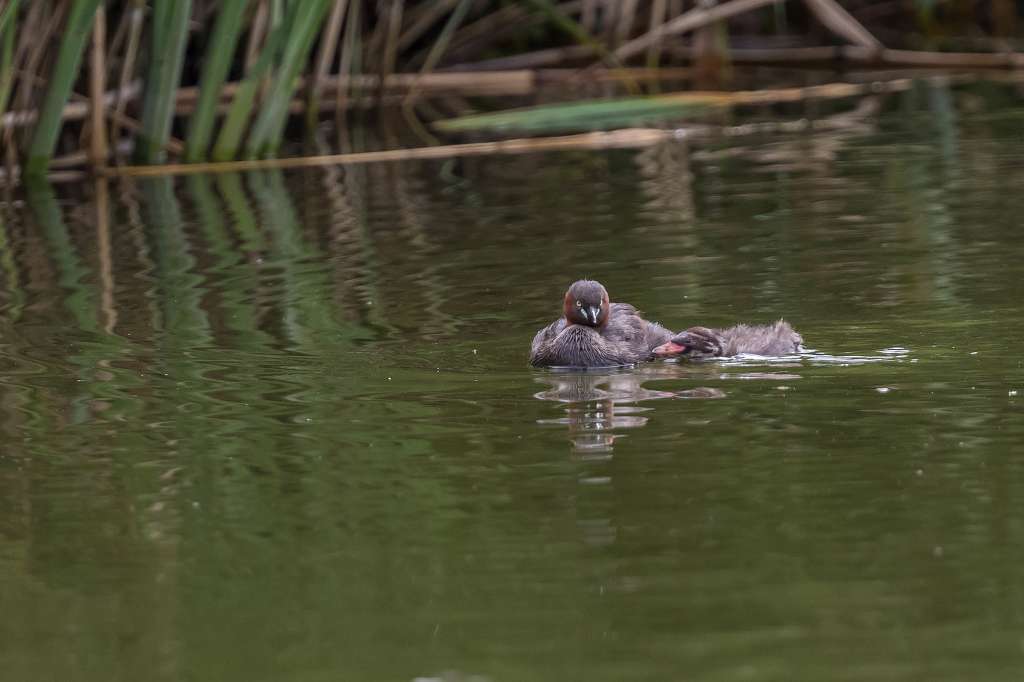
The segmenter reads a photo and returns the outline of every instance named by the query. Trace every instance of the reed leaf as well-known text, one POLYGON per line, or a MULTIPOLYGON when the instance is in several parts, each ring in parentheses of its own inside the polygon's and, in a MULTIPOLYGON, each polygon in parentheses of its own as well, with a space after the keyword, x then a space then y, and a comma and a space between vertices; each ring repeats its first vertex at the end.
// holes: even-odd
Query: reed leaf
POLYGON ((272 67, 288 32, 287 23, 279 19, 274 23, 258 57, 236 91, 230 107, 211 155, 214 161, 227 161, 235 158, 253 109, 253 105, 262 80, 272 67))
POLYGON ((84 47, 89 37, 94 15, 102 0, 75 0, 71 7, 53 71, 50 76, 44 102, 30 143, 25 171, 26 176, 40 176, 44 174, 53 155, 62 124, 62 111, 77 78, 84 47))
POLYGON ((0 32, 5 31, 8 27, 12 25, 17 15, 20 3, 20 0, 11 0, 9 2, 0 14, 0 32))
MULTIPOLYGON (((578 44, 589 46, 607 62, 610 66, 621 67, 622 63, 607 48, 605 44, 593 36, 578 23, 566 15, 550 0, 528 0, 528 2, 546 15, 556 26, 574 39, 578 44)), ((608 7, 614 7, 613 3, 608 7)))
POLYGON ((155 0, 152 22, 152 42, 143 105, 142 125, 137 145, 137 156, 143 163, 158 163, 165 159, 165 146, 169 138, 174 111, 175 97, 179 83, 187 39, 192 0, 155 0))
POLYGON ((427 56, 421 69, 421 73, 432 71, 443 55, 449 44, 453 35, 463 20, 471 6, 473 0, 460 0, 439 35, 427 56))
POLYGON ((247 146, 247 152, 250 157, 264 156, 275 151, 280 144, 291 100, 296 88, 296 80, 300 70, 306 62, 314 41, 331 0, 306 0, 294 3, 289 7, 288 34, 283 50, 280 64, 273 82, 268 91, 266 104, 253 126, 247 146))
POLYGON ((544 132, 606 129, 699 114, 733 104, 733 99, 728 96, 704 93, 680 94, 576 102, 540 106, 459 117, 435 122, 435 128, 448 132, 484 130, 534 132, 544 132))
POLYGON ((205 158, 213 130, 220 90, 229 72, 243 24, 241 19, 251 0, 223 0, 215 25, 204 55, 202 71, 200 77, 200 93, 195 110, 190 120, 185 149, 185 161, 198 161, 205 158))

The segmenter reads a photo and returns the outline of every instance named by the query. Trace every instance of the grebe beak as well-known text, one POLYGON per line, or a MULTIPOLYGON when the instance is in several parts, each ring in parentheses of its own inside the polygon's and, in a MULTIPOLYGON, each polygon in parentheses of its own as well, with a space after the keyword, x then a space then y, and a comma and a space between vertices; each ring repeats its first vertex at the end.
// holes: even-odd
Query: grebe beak
POLYGON ((656 356, 661 357, 672 357, 680 354, 686 351, 686 347, 687 346, 670 341, 653 349, 652 353, 656 356))
POLYGON ((587 308, 587 312, 589 316, 589 319, 592 324, 597 325, 601 310, 599 307, 592 307, 587 308))

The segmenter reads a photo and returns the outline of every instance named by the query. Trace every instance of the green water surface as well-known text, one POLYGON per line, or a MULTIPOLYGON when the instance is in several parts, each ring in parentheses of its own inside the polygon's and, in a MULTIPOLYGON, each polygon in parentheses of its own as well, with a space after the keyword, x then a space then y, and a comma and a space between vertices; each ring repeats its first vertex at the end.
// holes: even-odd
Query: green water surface
POLYGON ((25 192, 2 206, 0 242, 0 679, 15 681, 651 680, 929 680, 1019 680, 1024 670, 1024 291, 1024 110, 969 112, 923 99, 836 129, 757 134, 635 151, 578 152, 62 186, 25 192), (556 316, 566 284, 581 276, 599 278, 612 294, 672 328, 789 319, 804 336, 810 352, 792 359, 651 364, 635 370, 570 374, 530 369, 525 361, 533 332, 556 316))

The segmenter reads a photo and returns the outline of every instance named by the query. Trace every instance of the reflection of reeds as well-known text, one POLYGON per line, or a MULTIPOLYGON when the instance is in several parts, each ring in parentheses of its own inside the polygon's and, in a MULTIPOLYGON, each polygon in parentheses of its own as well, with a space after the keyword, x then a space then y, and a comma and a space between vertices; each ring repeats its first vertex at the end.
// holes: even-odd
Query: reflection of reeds
POLYGON ((96 293, 88 281, 89 272, 75 248, 53 189, 44 183, 35 183, 29 187, 28 200, 33 215, 47 241, 50 255, 57 267, 59 285, 69 293, 64 300, 65 307, 71 315, 78 329, 94 334, 98 331, 97 314, 98 307, 96 293))
POLYGON ((95 189, 94 196, 96 215, 96 246, 99 259, 101 291, 100 307, 103 317, 103 329, 108 334, 112 334, 117 323, 117 314, 115 300, 114 275, 110 231, 110 209, 108 180, 103 179, 97 179, 94 185, 95 189))
POLYGON ((175 195, 171 178, 158 178, 141 181, 142 206, 155 267, 155 280, 160 316, 161 345, 165 345, 171 351, 175 362, 180 362, 188 350, 208 346, 211 336, 209 319, 201 304, 202 294, 202 277, 195 271, 195 258, 184 227, 179 201, 175 195))
POLYGON ((268 172, 249 175, 251 191, 259 206, 261 222, 269 238, 268 253, 268 265, 280 271, 282 279, 282 299, 284 329, 291 343, 295 348, 309 352, 331 339, 336 339, 338 331, 333 322, 333 310, 321 254, 303 235, 295 207, 279 173, 268 172))
POLYGON ((368 219, 362 169, 333 165, 323 167, 321 181, 324 191, 330 202, 329 238, 327 247, 330 253, 336 285, 335 296, 338 307, 349 313, 348 317, 372 326, 385 326, 379 314, 380 306, 374 306, 373 301, 380 301, 377 283, 375 250, 369 234, 368 219))
POLYGON ((9 229, 2 211, 0 209, 0 269, 3 273, 4 289, 4 297, 8 300, 3 307, 3 317, 11 322, 15 322, 20 318, 24 304, 25 297, 21 285, 21 276, 9 229))
MULTIPOLYGON (((226 325, 235 335, 232 345, 251 350, 265 350, 272 340, 260 327, 260 319, 254 294, 260 287, 257 273, 239 252, 227 226, 227 215, 220 203, 210 179, 199 176, 188 177, 187 185, 206 244, 206 249, 216 259, 209 271, 219 277, 211 288, 220 292, 221 306, 226 325)), ((247 206, 242 212, 242 222, 252 215, 247 206)), ((235 185, 229 181, 229 194, 236 191, 235 185)), ((239 231, 256 230, 253 226, 239 231)), ((222 181, 234 176, 222 176, 222 181)))

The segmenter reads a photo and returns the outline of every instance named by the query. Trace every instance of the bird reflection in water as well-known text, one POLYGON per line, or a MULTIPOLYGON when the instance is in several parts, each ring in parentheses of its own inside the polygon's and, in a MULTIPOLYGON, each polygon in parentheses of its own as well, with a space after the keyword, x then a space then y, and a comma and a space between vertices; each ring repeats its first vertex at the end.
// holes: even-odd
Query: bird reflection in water
POLYGON ((534 394, 536 399, 565 403, 565 417, 538 420, 538 424, 567 426, 574 451, 586 456, 597 458, 607 456, 612 450, 616 438, 624 436, 616 431, 644 426, 649 420, 643 413, 651 411, 651 407, 639 406, 638 402, 669 398, 720 398, 726 395, 719 389, 703 387, 680 392, 662 391, 645 388, 642 383, 656 379, 683 379, 676 365, 664 365, 657 367, 596 371, 553 371, 537 378, 538 382, 548 385, 547 389, 534 394))

